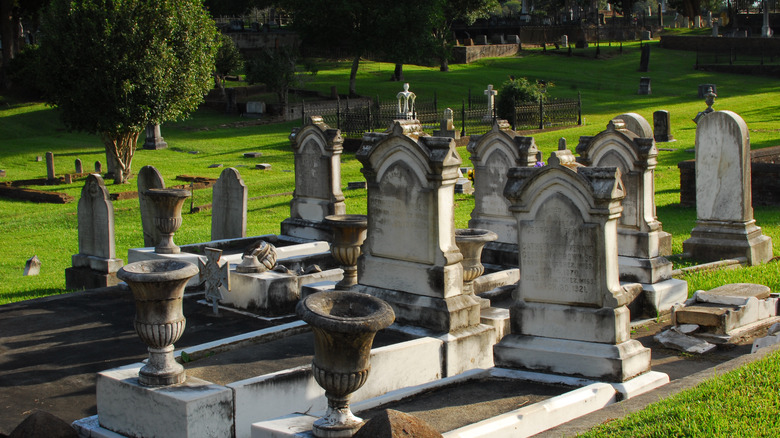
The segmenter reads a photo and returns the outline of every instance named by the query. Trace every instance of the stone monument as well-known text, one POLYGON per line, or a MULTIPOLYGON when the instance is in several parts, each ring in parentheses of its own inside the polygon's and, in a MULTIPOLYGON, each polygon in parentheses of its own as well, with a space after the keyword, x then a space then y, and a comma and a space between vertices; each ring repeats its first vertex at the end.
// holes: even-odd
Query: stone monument
POLYGON ((54 157, 52 152, 46 152, 45 157, 46 157, 47 177, 47 181, 52 181, 56 178, 56 174, 54 164, 54 157))
POLYGON ((440 129, 433 132, 433 136, 442 137, 448 137, 456 139, 460 139, 460 131, 457 130, 454 125, 454 119, 453 112, 451 108, 446 108, 444 112, 443 117, 440 124, 440 129))
POLYGON ((293 131, 290 138, 295 160, 295 189, 290 206, 290 217, 282 222, 280 232, 284 235, 315 240, 331 240, 331 229, 323 222, 326 215, 345 214, 344 196, 341 189, 341 174, 340 159, 343 148, 343 139, 338 129, 331 129, 320 116, 311 116, 302 128, 293 131))
POLYGON ((629 313, 627 305, 636 294, 639 285, 620 285, 618 277, 616 225, 622 211, 620 202, 624 195, 620 172, 616 167, 598 168, 575 166, 575 158, 569 150, 553 152, 546 167, 536 168, 521 167, 510 169, 505 193, 512 203, 512 212, 518 220, 521 278, 514 296, 515 301, 510 309, 511 333, 493 348, 497 366, 580 376, 621 383, 650 370, 650 350, 630 338, 629 313))
POLYGON ((669 111, 663 110, 658 110, 653 113, 653 126, 654 138, 656 142, 671 142, 675 140, 671 132, 671 120, 669 111))
POLYGON ((537 163, 536 156, 538 149, 532 137, 524 137, 511 130, 508 125, 502 125, 496 122, 488 133, 478 136, 472 136, 467 148, 471 155, 470 158, 474 166, 474 196, 475 206, 469 221, 469 228, 487 229, 496 233, 498 237, 496 241, 488 243, 483 251, 483 262, 505 266, 517 267, 517 221, 509 210, 510 204, 503 194, 508 170, 513 167, 532 167, 537 163))
POLYGON ((146 136, 145 143, 143 144, 143 148, 149 150, 157 150, 167 148, 167 144, 161 135, 160 126, 159 124, 148 124, 145 130, 146 136))
POLYGON ((587 166, 600 167, 615 167, 619 169, 625 194, 622 204, 623 211, 617 225, 619 276, 622 281, 642 283, 644 295, 640 301, 631 305, 632 317, 655 315, 669 312, 674 304, 683 302, 688 298, 687 282, 671 278, 672 264, 663 256, 671 254, 671 235, 662 230, 661 223, 657 219, 654 198, 654 175, 658 152, 653 138, 643 138, 628 130, 621 119, 613 119, 605 130, 593 137, 581 137, 577 149, 577 161, 587 166))
POLYGON ((757 226, 753 217, 749 131, 745 122, 739 115, 730 111, 714 111, 699 118, 696 133, 696 199, 697 221, 690 238, 683 243, 683 251, 698 260, 709 261, 731 258, 744 257, 750 266, 768 262, 773 256, 771 238, 762 234, 761 228, 757 226))
POLYGON ((241 177, 240 173, 234 168, 230 167, 223 170, 212 191, 212 210, 211 239, 216 240, 246 237, 248 189, 241 177))
POLYGON ((482 120, 493 120, 495 113, 495 97, 498 93, 498 91, 494 89, 492 84, 489 84, 486 90, 484 90, 484 93, 487 97, 487 111, 482 120))
POLYGON ((108 191, 102 178, 96 174, 92 174, 87 177, 78 205, 78 239, 79 253, 72 256, 72 267, 65 270, 66 288, 70 290, 77 289, 89 289, 117 285, 119 281, 116 276, 117 271, 123 266, 123 260, 116 258, 114 227, 114 215, 113 206, 110 200, 108 191))
POLYGON ((413 119, 414 115, 414 105, 416 98, 416 94, 410 91, 409 90, 409 83, 404 83, 403 90, 397 94, 398 104, 397 114, 395 118, 401 120, 406 120, 413 119))
POLYGON ((144 247, 152 247, 158 244, 162 238, 159 230, 155 223, 156 212, 154 205, 146 195, 146 191, 150 189, 158 189, 165 188, 165 184, 159 171, 150 164, 141 168, 137 177, 138 195, 141 217, 144 242, 144 247))

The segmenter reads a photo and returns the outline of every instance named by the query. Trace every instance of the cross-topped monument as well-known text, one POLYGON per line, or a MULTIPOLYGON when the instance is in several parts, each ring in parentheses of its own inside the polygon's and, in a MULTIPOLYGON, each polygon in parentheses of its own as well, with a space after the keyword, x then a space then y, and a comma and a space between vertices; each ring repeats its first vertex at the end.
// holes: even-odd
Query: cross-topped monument
POLYGON ((486 90, 484 90, 484 93, 487 97, 487 112, 484 119, 492 119, 494 114, 495 104, 495 97, 498 92, 494 89, 492 84, 489 84, 486 90))
POLYGON ((413 118, 413 114, 414 104, 416 97, 415 93, 409 91, 409 83, 405 83, 403 86, 403 90, 397 94, 398 104, 398 110, 397 119, 409 120, 413 118))
POLYGON ((220 288, 225 288, 230 292, 230 278, 229 263, 220 260, 221 258, 222 250, 211 248, 205 248, 207 261, 199 260, 199 264, 200 272, 199 276, 201 282, 205 282, 205 298, 212 303, 214 314, 218 315, 218 301, 222 298, 220 288))

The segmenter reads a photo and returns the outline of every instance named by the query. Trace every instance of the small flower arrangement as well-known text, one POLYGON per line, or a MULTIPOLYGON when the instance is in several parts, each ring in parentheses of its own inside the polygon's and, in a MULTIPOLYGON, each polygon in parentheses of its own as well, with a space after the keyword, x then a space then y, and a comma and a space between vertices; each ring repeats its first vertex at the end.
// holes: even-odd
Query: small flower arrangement
POLYGON ((466 175, 468 179, 472 182, 474 181, 474 169, 472 168, 467 171, 467 175, 466 175))

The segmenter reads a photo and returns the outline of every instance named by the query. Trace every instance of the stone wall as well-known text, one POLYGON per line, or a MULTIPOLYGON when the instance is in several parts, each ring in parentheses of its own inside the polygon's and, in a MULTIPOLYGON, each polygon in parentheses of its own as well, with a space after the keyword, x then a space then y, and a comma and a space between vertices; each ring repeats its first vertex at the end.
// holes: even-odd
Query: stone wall
POLYGON ((520 44, 492 44, 490 45, 462 46, 453 47, 453 64, 467 64, 484 57, 501 57, 512 56, 518 53, 520 49, 520 44))
MULTIPOLYGON (((780 205, 780 146, 751 151, 751 166, 752 200, 753 205, 780 205)), ((689 160, 678 163, 678 167, 680 171, 680 205, 688 207, 696 207, 695 160, 689 160)))

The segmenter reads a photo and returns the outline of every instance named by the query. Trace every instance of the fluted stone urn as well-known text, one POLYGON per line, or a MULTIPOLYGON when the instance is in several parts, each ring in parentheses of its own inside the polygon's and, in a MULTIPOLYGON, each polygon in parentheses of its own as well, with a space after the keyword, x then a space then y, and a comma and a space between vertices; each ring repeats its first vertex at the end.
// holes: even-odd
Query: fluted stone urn
POLYGON ((326 291, 313 294, 300 301, 296 309, 299 316, 312 327, 315 338, 315 352, 312 364, 312 371, 316 381, 326 392, 328 407, 325 416, 315 421, 313 427, 314 436, 321 438, 342 437, 350 437, 363 425, 363 420, 353 415, 349 407, 350 395, 365 383, 370 369, 370 350, 376 332, 389 326, 396 319, 392 308, 385 302, 378 298, 362 293, 347 291, 326 291))
POLYGON ((473 285, 473 281, 484 273, 484 267, 481 263, 481 257, 482 251, 486 243, 496 240, 498 237, 496 233, 486 229, 470 228, 464 229, 456 229, 455 234, 456 243, 463 257, 461 263, 463 270, 464 294, 474 294, 473 285))
POLYGON ((345 214, 343 215, 332 215, 326 216, 324 220, 326 224, 330 225, 333 230, 333 241, 331 247, 331 253, 344 271, 343 279, 334 287, 338 290, 347 290, 357 284, 357 264, 358 258, 361 254, 361 246, 365 240, 367 232, 367 215, 345 214))
POLYGON ((165 386, 184 382, 186 377, 182 365, 176 362, 173 354, 174 348, 173 344, 181 337, 185 328, 185 318, 182 311, 182 303, 185 286, 190 278, 198 274, 198 267, 189 262, 174 260, 147 260, 127 264, 118 271, 117 276, 128 284, 134 296, 136 311, 134 326, 137 334, 148 347, 149 357, 147 364, 140 369, 139 376, 139 384, 147 386, 165 386))
POLYGON ((182 223, 181 211, 185 200, 191 196, 191 191, 183 189, 174 189, 157 188, 148 190, 144 193, 152 202, 155 207, 155 215, 154 222, 161 234, 161 240, 155 247, 155 252, 161 254, 176 254, 180 253, 180 249, 173 241, 173 235, 180 227, 182 223))

